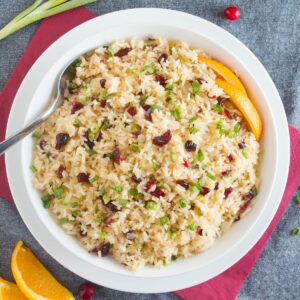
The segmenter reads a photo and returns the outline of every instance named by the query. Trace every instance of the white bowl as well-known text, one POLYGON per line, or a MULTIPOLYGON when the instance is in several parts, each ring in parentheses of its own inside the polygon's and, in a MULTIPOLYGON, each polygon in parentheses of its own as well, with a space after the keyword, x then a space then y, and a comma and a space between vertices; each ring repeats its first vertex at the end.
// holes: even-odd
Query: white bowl
POLYGON ((18 209, 24 221, 37 240, 50 255, 67 268, 88 280, 104 286, 124 291, 148 293, 173 291, 192 286, 205 281, 219 274, 231 266, 247 253, 263 234, 276 212, 282 196, 287 178, 289 163, 289 135, 287 121, 280 97, 269 75, 253 53, 234 37, 219 27, 198 17, 175 11, 160 9, 135 9, 115 12, 91 20, 70 31, 50 46, 34 64, 21 85, 15 98, 8 122, 7 135, 12 134, 31 120, 44 108, 50 96, 54 81, 61 68, 80 54, 116 39, 156 35, 182 40, 195 47, 199 47, 215 58, 227 65, 240 76, 262 117, 264 127, 261 142, 263 157, 261 164, 259 193, 256 204, 247 216, 233 225, 231 229, 218 239, 212 248, 201 254, 177 262, 168 267, 157 269, 147 267, 136 273, 132 273, 109 258, 99 258, 88 253, 70 236, 64 233, 47 211, 42 207, 40 197, 32 185, 30 169, 33 143, 31 136, 26 138, 7 153, 6 158, 7 173, 11 190, 18 209))

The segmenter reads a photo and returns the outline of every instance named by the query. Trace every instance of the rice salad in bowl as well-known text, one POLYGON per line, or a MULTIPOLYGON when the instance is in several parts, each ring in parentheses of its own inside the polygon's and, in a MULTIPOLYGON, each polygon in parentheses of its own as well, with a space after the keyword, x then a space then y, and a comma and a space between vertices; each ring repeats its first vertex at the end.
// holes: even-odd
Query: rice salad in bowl
POLYGON ((64 104, 33 134, 35 141, 32 166, 34 187, 41 192, 43 204, 68 234, 75 236, 83 247, 99 256, 109 255, 131 270, 136 270, 146 265, 159 267, 203 251, 210 247, 221 234, 249 210, 257 193, 258 179, 259 144, 240 111, 231 102, 228 95, 216 84, 217 74, 206 64, 199 61, 199 56, 207 57, 201 50, 190 48, 185 42, 156 38, 150 38, 142 40, 117 41, 89 53, 75 63, 76 75, 66 91, 64 104))

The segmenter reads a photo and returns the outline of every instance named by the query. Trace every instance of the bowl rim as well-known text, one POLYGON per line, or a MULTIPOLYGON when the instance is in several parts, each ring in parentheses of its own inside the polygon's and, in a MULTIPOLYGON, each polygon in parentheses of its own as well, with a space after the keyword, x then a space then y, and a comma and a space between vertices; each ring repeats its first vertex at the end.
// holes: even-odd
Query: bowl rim
POLYGON ((16 179, 17 164, 21 162, 21 143, 17 145, 8 152, 5 157, 7 173, 10 187, 18 210, 23 220, 36 239, 51 256, 69 270, 89 280, 108 287, 125 291, 147 293, 172 291, 188 287, 207 280, 223 272, 245 255, 258 240, 273 219, 281 200, 288 174, 289 158, 289 136, 287 120, 279 94, 272 80, 266 70, 252 52, 243 44, 228 32, 214 24, 199 17, 173 10, 150 8, 139 8, 117 11, 94 18, 76 27, 62 36, 56 41, 39 57, 25 77, 17 93, 10 113, 7 127, 6 136, 16 131, 17 127, 14 121, 18 106, 25 91, 35 89, 29 86, 33 76, 55 48, 60 47, 69 39, 87 32, 96 25, 111 24, 112 20, 117 24, 130 23, 133 17, 142 15, 145 20, 155 17, 165 19, 166 25, 176 26, 180 18, 192 23, 202 25, 219 34, 226 40, 233 43, 225 46, 233 52, 239 50, 244 56, 243 60, 248 59, 248 64, 252 64, 254 72, 264 84, 266 91, 272 101, 272 115, 281 126, 277 126, 278 136, 282 142, 278 144, 278 154, 282 158, 278 163, 278 168, 281 172, 275 176, 275 185, 270 194, 276 199, 268 210, 268 215, 256 221, 255 226, 260 229, 248 234, 247 241, 241 239, 228 253, 223 254, 227 261, 221 265, 215 265, 208 273, 205 278, 195 270, 177 275, 165 277, 137 277, 118 274, 102 269, 98 273, 105 276, 95 279, 86 265, 83 269, 83 261, 76 257, 67 248, 57 244, 58 242, 47 229, 40 220, 31 219, 30 211, 22 200, 22 189, 18 189, 22 182, 22 178, 16 179), (64 248, 64 254, 59 252, 64 248))

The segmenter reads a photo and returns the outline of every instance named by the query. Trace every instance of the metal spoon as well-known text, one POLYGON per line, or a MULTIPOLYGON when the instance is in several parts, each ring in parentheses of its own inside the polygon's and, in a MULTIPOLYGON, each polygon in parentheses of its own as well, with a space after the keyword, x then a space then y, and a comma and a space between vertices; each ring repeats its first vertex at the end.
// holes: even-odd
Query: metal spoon
POLYGON ((39 126, 50 117, 63 102, 65 89, 68 87, 68 82, 73 79, 75 75, 75 71, 74 62, 73 62, 63 69, 56 80, 54 87, 56 90, 56 96, 51 102, 48 108, 44 112, 28 125, 26 127, 0 143, 0 157, 8 149, 15 144, 21 140, 29 134, 36 128, 39 126))

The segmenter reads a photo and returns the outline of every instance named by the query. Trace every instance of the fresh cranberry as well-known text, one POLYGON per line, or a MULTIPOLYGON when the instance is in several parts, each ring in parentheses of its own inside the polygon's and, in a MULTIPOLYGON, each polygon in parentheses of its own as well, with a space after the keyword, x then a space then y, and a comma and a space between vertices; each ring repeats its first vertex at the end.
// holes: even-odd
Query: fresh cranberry
POLYGON ((89 183, 89 175, 85 173, 81 172, 83 173, 79 173, 77 176, 77 179, 79 183, 89 183))
POLYGON ((238 7, 234 6, 229 6, 231 7, 227 7, 224 12, 225 17, 229 20, 234 21, 238 19, 239 19, 240 15, 240 9, 238 7))
POLYGON ((72 105, 71 110, 71 114, 73 114, 77 111, 83 108, 83 105, 79 102, 75 101, 72 105))
POLYGON ((188 190, 189 186, 189 182, 185 180, 177 180, 176 183, 177 184, 181 186, 185 189, 188 190))
POLYGON ((60 165, 57 171, 57 177, 61 179, 63 178, 63 172, 65 169, 66 168, 62 165, 60 165))
POLYGON ((155 80, 159 82, 160 84, 160 85, 164 86, 166 82, 166 78, 162 75, 159 74, 155 75, 155 80))
POLYGON ((187 160, 185 159, 184 158, 183 166, 187 168, 189 168, 190 165, 189 164, 187 160))
POLYGON ((150 179, 146 184, 145 187, 145 191, 146 191, 150 190, 152 186, 156 184, 157 180, 154 178, 150 179))
POLYGON ((91 300, 91 299, 95 294, 95 290, 94 286, 90 283, 89 284, 88 282, 83 284, 79 287, 78 292, 79 295, 81 300, 91 300))
POLYGON ((60 150, 63 146, 67 144, 69 139, 69 134, 67 133, 60 133, 56 135, 56 144, 55 148, 58 150, 60 150))
POLYGON ((163 197, 165 196, 165 192, 161 189, 160 188, 156 188, 153 192, 150 193, 151 195, 157 197, 157 198, 162 197, 163 197))
POLYGON ((165 133, 160 136, 158 136, 154 137, 152 141, 154 145, 161 147, 165 145, 171 140, 172 136, 170 129, 169 131, 168 129, 165 133))
POLYGON ((158 59, 158 61, 161 65, 161 63, 166 61, 168 57, 168 55, 164 53, 160 55, 158 59))
POLYGON ((123 48, 119 50, 115 53, 114 57, 115 56, 120 57, 120 58, 127 55, 132 49, 133 48, 123 48))
POLYGON ((197 145, 193 142, 190 140, 188 140, 185 144, 185 148, 187 152, 192 152, 196 151, 197 145))
POLYGON ((137 110, 135 106, 129 106, 127 110, 127 111, 132 117, 136 115, 137 114, 137 110))
POLYGON ((100 84, 102 88, 105 88, 106 80, 107 79, 100 79, 100 84))
POLYGON ((227 199, 229 195, 233 192, 233 188, 231 187, 227 188, 226 188, 224 192, 224 198, 227 199))
POLYGON ((210 192, 210 189, 207 187, 202 187, 202 189, 200 193, 203 197, 204 196, 210 192))

